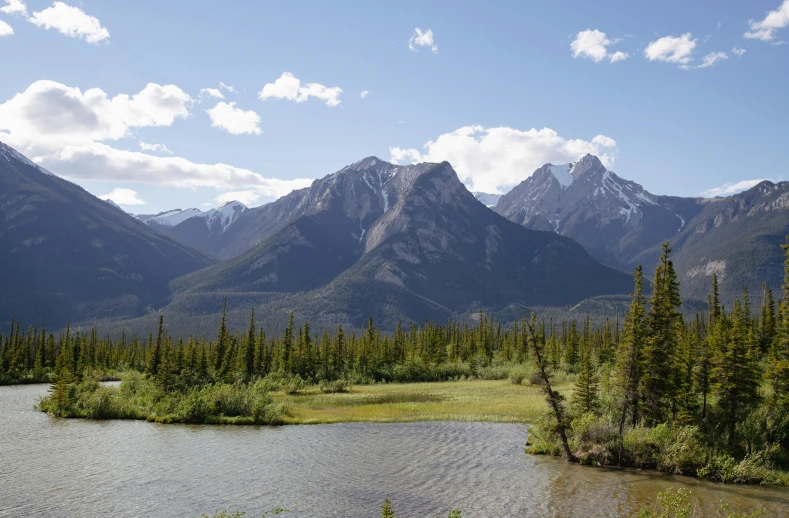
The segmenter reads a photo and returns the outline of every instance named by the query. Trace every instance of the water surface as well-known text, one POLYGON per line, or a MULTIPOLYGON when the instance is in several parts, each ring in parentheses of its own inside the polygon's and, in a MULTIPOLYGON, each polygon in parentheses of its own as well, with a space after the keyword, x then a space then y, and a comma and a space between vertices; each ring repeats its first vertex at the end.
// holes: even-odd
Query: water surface
POLYGON ((667 487, 686 487, 707 503, 711 516, 721 498, 746 509, 766 508, 769 516, 789 516, 789 490, 782 488, 727 486, 646 471, 591 468, 567 464, 559 459, 524 455, 526 430, 524 425, 444 422, 397 424, 346 424, 275 427, 161 425, 136 421, 96 421, 55 419, 34 409, 37 399, 46 394, 46 385, 15 387, 0 387, 0 516, 38 516, 69 517, 114 516, 199 517, 201 513, 212 514, 216 509, 245 510, 251 517, 278 506, 292 510, 283 517, 377 517, 384 497, 391 499, 400 518, 443 516, 454 506, 462 507, 464 517, 507 517, 628 516, 667 487))

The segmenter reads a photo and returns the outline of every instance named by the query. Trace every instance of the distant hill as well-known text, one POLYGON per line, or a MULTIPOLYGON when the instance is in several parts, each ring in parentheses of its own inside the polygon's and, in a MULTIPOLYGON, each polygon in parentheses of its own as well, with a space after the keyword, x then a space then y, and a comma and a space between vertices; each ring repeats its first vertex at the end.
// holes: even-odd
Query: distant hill
POLYGON ((3 292, 0 302, 0 323, 8 323, 14 315, 25 324, 39 322, 45 316, 51 329, 65 324, 67 320, 74 322, 129 318, 144 314, 148 306, 159 307, 169 295, 168 282, 174 278, 209 265, 212 261, 203 254, 158 233, 114 205, 98 199, 81 188, 48 172, 4 144, 0 143, 0 282, 3 292))

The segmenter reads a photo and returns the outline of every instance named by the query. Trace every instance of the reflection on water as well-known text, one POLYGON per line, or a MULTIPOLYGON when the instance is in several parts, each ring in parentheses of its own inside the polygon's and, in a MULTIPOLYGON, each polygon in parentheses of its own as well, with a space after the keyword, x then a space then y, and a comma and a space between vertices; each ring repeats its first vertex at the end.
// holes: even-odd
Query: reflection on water
POLYGON ((558 459, 523 455, 526 428, 522 425, 475 423, 346 424, 278 427, 251 427, 162 425, 133 421, 59 420, 40 413, 32 407, 46 386, 0 387, 0 516, 197 516, 222 508, 245 510, 250 517, 275 507, 289 508, 291 517, 375 517, 384 498, 391 498, 400 517, 432 517, 460 505, 466 517, 551 516, 628 516, 664 488, 685 486, 705 502, 712 516, 720 499, 749 508, 766 507, 769 516, 789 515, 789 491, 782 488, 726 486, 641 471, 592 468, 570 465, 558 459))

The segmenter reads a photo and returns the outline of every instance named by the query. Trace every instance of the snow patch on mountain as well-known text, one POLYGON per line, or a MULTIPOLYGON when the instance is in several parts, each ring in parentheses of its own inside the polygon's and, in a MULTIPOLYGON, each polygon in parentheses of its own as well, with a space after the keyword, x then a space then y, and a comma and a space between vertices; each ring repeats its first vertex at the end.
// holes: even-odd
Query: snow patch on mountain
POLYGON ((150 225, 155 224, 167 227, 172 227, 193 217, 200 216, 202 213, 198 208, 190 208, 189 209, 183 210, 177 209, 165 212, 156 216, 150 218, 145 221, 150 225))
POLYGON ((244 204, 238 201, 231 201, 222 205, 216 209, 212 209, 202 214, 206 221, 209 228, 213 228, 214 225, 218 223, 221 227, 221 232, 223 232, 233 223, 237 220, 240 215, 248 209, 244 204))
POLYGON ((220 227, 220 233, 225 231, 229 226, 237 220, 240 215, 248 209, 243 203, 236 201, 232 201, 224 204, 217 208, 204 212, 196 208, 191 208, 183 210, 177 209, 167 211, 151 216, 138 216, 139 219, 152 226, 173 227, 190 219, 198 217, 203 219, 209 229, 213 228, 217 223, 220 227))

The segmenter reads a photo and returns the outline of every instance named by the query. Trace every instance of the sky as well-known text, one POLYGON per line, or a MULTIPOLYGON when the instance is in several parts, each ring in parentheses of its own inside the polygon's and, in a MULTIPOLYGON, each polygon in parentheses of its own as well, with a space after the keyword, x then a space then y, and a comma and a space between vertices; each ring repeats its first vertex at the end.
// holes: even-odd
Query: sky
POLYGON ((335 2, 76 1, 0 0, 0 139, 55 173, 135 213, 154 213, 179 207, 207 209, 236 198, 252 207, 263 204, 369 155, 400 163, 448 160, 470 190, 505 193, 543 164, 571 162, 590 152, 599 156, 610 169, 656 194, 703 196, 731 194, 764 179, 789 179, 789 0, 633 2, 629 1, 483 2, 335 2))

